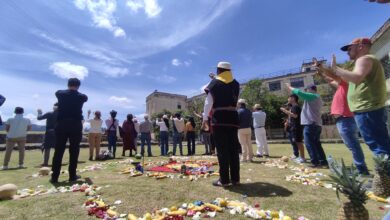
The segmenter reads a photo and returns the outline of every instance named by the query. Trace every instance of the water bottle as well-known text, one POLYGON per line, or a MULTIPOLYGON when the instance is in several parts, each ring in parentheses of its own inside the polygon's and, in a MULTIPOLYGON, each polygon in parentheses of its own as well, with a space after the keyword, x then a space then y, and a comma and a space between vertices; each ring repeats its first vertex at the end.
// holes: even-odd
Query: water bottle
POLYGON ((329 155, 327 159, 328 164, 331 171, 333 171, 332 166, 333 168, 334 162, 334 161, 331 155, 329 155))

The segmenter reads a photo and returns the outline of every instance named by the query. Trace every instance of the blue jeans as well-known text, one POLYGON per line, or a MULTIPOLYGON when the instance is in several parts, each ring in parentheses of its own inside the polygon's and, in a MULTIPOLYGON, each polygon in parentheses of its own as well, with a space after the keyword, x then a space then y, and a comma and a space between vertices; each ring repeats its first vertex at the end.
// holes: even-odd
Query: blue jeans
MULTIPOLYGON (((368 112, 354 113, 355 120, 362 136, 366 143, 370 149, 375 155, 386 154, 390 156, 390 138, 388 132, 386 122, 387 124, 387 117, 386 110, 383 106, 383 108, 376 110, 368 112)), ((390 169, 388 173, 390 176, 390 169)))
POLYGON ((176 149, 178 143, 179 146, 180 153, 181 157, 183 154, 182 143, 183 133, 179 133, 175 132, 173 134, 173 155, 176 155, 176 149))
POLYGON ((113 153, 114 158, 115 156, 116 150, 116 146, 117 140, 116 131, 109 131, 107 138, 108 140, 108 150, 113 153))
POLYGON ((166 131, 160 131, 160 144, 161 152, 161 156, 163 156, 167 155, 168 149, 169 151, 168 146, 168 132, 166 131))
POLYGON ((322 128, 321 126, 313 124, 309 125, 304 125, 304 141, 308 152, 311 159, 311 163, 314 165, 327 165, 326 155, 325 155, 320 139, 322 128))
POLYGON ((149 133, 141 133, 141 155, 144 156, 144 146, 146 142, 147 145, 147 149, 149 158, 151 155, 152 157, 151 146, 151 134, 149 133))
POLYGON ((339 133, 344 143, 352 153, 354 163, 358 170, 360 174, 368 174, 368 170, 365 161, 364 155, 360 144, 358 138, 358 131, 356 123, 353 117, 339 117, 336 121, 336 125, 339 133))
POLYGON ((289 131, 287 131, 287 135, 291 145, 293 148, 293 153, 295 157, 299 157, 299 152, 298 147, 296 143, 293 139, 292 133, 289 131))

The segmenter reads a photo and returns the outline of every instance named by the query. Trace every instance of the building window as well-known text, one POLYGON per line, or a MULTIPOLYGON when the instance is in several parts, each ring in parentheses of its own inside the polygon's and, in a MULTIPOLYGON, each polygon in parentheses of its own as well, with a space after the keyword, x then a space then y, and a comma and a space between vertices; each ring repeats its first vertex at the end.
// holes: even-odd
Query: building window
POLYGON ((181 104, 179 102, 177 105, 177 109, 181 110, 179 109, 181 109, 181 104))
POLYGON ((277 91, 281 90, 281 81, 273 81, 275 82, 270 82, 269 85, 269 90, 272 91, 277 91))
POLYGON ((298 77, 296 78, 292 78, 290 79, 290 83, 291 87, 297 88, 301 88, 304 87, 304 77, 298 77))
POLYGON ((304 73, 305 72, 310 72, 311 71, 311 67, 305 67, 304 73))
POLYGON ((389 55, 386 55, 385 57, 381 59, 382 66, 383 66, 386 79, 390 78, 390 62, 389 55))

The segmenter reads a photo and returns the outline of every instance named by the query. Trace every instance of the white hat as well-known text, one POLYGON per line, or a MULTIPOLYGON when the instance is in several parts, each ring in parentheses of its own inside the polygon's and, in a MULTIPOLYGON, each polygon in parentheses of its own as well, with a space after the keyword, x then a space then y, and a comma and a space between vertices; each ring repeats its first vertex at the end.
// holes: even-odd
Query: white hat
POLYGON ((168 116, 167 115, 163 115, 164 120, 165 119, 168 119, 168 116))
POLYGON ((226 70, 231 70, 231 64, 229 62, 221 61, 223 62, 219 62, 217 66, 219 68, 228 69, 226 70))
POLYGON ((240 104, 246 104, 246 100, 244 99, 239 99, 238 102, 240 104))

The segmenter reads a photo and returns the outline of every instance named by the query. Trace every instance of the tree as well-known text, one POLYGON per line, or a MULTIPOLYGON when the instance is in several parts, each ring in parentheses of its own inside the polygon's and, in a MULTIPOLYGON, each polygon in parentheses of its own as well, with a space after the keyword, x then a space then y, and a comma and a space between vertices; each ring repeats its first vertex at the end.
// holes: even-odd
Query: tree
POLYGON ((275 127, 282 127, 282 117, 284 117, 283 113, 279 110, 287 101, 287 96, 283 95, 280 96, 272 94, 268 91, 268 89, 262 86, 262 79, 254 79, 247 82, 241 92, 240 97, 247 101, 247 106, 250 110, 254 104, 258 103, 263 107, 263 111, 267 113, 267 122, 268 126, 275 127))

